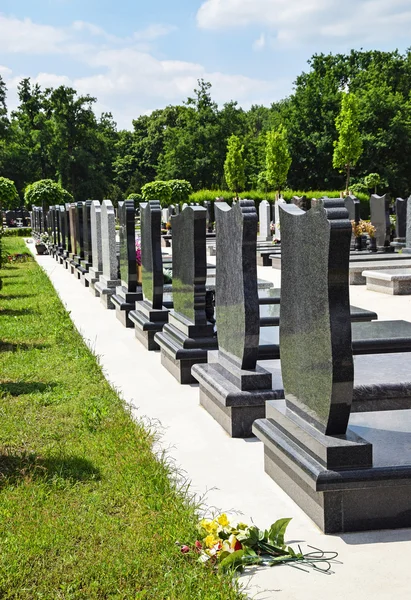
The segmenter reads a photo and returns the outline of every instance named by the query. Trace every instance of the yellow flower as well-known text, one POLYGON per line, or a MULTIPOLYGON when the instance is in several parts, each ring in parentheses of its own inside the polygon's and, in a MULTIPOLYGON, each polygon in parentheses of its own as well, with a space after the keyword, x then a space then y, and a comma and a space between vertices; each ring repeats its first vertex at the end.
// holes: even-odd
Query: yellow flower
POLYGON ((220 540, 213 535, 214 534, 209 534, 204 540, 205 545, 209 548, 211 548, 216 545, 219 541, 220 540))
POLYGON ((224 513, 220 515, 217 520, 219 525, 221 525, 223 528, 228 526, 229 525, 229 521, 225 513, 224 513))

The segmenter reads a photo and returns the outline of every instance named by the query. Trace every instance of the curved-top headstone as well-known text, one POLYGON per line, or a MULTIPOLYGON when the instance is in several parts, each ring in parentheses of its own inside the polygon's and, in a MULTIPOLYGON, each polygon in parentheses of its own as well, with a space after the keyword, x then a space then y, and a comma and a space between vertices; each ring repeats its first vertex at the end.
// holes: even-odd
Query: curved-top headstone
POLYGON ((389 208, 390 200, 389 193, 381 196, 374 194, 370 196, 370 217, 372 223, 376 229, 375 235, 377 247, 384 247, 390 245, 390 229, 389 208))
POLYGON ((344 205, 348 212, 350 221, 355 221, 357 224, 360 220, 360 200, 356 196, 352 195, 347 195, 344 199, 344 205))
POLYGON ((224 202, 215 203, 217 256, 216 261, 216 314, 219 349, 220 353, 241 369, 250 370, 255 369, 257 361, 259 338, 259 311, 256 256, 256 243, 258 223, 258 217, 253 200, 241 200, 231 208, 224 202), (237 252, 232 251, 232 237, 242 240, 237 252))
POLYGON ((92 200, 86 200, 83 204, 83 236, 84 254, 84 258, 87 263, 92 263, 92 250, 91 227, 91 208, 92 200))
POLYGON ((305 211, 309 210, 311 206, 310 200, 304 195, 300 196, 293 196, 291 199, 291 203, 295 205, 302 210, 305 211))
MULTIPOLYGON (((118 203, 118 214, 120 226, 120 269, 121 281, 130 293, 136 292, 137 288, 137 268, 136 259, 135 236, 135 211, 134 200, 126 200, 118 203)), ((141 210, 142 202, 139 206, 141 210)))
POLYGON ((101 210, 101 231, 103 275, 107 281, 118 280, 118 264, 116 250, 115 212, 111 200, 106 199, 102 201, 101 210))
POLYGON ((164 280, 161 247, 161 220, 162 214, 160 201, 156 200, 140 204, 141 226, 141 248, 142 270, 142 290, 144 299, 150 301, 153 309, 162 309, 163 297, 163 284, 164 280))
POLYGON ((280 206, 280 217, 282 236, 282 265, 280 338, 282 376, 287 406, 327 435, 345 434, 348 423, 353 391, 353 361, 351 345, 351 327, 349 301, 349 255, 352 228, 342 199, 312 200, 312 208, 306 213, 293 204, 280 206))
POLYGON ((101 215, 101 206, 99 200, 95 200, 91 201, 90 214, 91 242, 92 250, 92 265, 94 270, 101 273, 103 269, 102 248, 102 238, 101 215))
POLYGON ((172 217, 173 243, 172 248, 173 280, 172 278, 174 311, 181 314, 195 325, 198 326, 207 324, 205 308, 206 280, 207 269, 206 264, 206 220, 207 212, 205 208, 198 206, 189 206, 179 215, 172 217))

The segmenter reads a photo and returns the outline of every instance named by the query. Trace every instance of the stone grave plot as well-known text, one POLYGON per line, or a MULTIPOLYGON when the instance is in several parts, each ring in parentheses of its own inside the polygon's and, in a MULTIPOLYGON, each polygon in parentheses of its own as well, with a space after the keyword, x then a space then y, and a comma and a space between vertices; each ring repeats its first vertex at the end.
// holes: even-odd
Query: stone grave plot
POLYGON ((241 200, 231 208, 224 201, 215 205, 217 228, 216 299, 216 320, 218 335, 218 351, 208 352, 208 364, 195 364, 192 368, 192 374, 200 385, 200 403, 220 424, 233 437, 247 437, 251 435, 252 424, 255 419, 265 414, 265 401, 278 397, 273 388, 272 375, 257 364, 260 328, 256 257, 256 245, 258 218, 253 201, 241 200))
POLYGON ((168 314, 168 323, 164 324, 162 331, 155 334, 155 341, 161 349, 161 362, 176 379, 182 384, 197 382, 191 374, 191 369, 193 365, 207 362, 207 350, 216 349, 217 342, 213 323, 207 319, 206 302, 207 296, 206 287, 207 271, 206 254, 206 226, 207 212, 204 207, 188 207, 179 215, 171 217, 174 239, 172 251, 173 278, 172 283, 173 310, 168 314))
POLYGON ((99 297, 100 295, 94 284, 98 283, 100 275, 102 275, 103 271, 102 242, 101 217, 101 206, 99 201, 93 200, 90 207, 90 224, 91 246, 91 250, 92 264, 85 275, 91 292, 94 296, 99 297))
POLYGON ((141 286, 137 285, 137 269, 135 239, 135 209, 133 200, 126 200, 119 203, 118 210, 118 214, 120 225, 120 269, 121 285, 117 286, 115 295, 112 296, 112 302, 116 310, 116 316, 125 327, 134 327, 134 323, 129 318, 130 311, 134 310, 136 302, 142 300, 141 286))
POLYGON ((363 274, 363 272, 384 271, 394 274, 398 270, 411 269, 411 257, 406 254, 393 254, 389 260, 375 261, 377 262, 369 261, 364 261, 364 260, 352 263, 350 261, 349 270, 349 281, 350 285, 366 285, 366 278, 363 274), (399 258, 394 259, 394 255, 399 258))
MULTIPOLYGON (((411 526, 410 496, 411 488, 411 413, 397 410, 411 408, 411 394, 410 353, 352 355, 348 276, 351 225, 342 201, 323 200, 314 203, 311 210, 305 213, 293 206, 283 207, 281 215, 282 241, 284 249, 281 295, 282 303, 280 330, 281 361, 268 361, 263 365, 277 374, 281 370, 286 400, 268 401, 266 418, 256 420, 252 430, 264 444, 264 463, 266 471, 326 533, 402 527, 411 526), (318 244, 305 244, 316 233, 318 244), (297 253, 303 247, 306 251, 297 253)), ((360 324, 364 326, 380 325, 380 335, 383 346, 387 335, 382 322, 360 324)))
POLYGON ((394 295, 407 295, 411 294, 411 268, 406 269, 397 269, 393 271, 375 270, 365 270, 362 272, 362 276, 366 281, 366 286, 368 290, 394 295))
MULTIPOLYGON (((116 242, 115 215, 114 208, 110 200, 103 200, 101 207, 101 214, 100 218, 101 226, 101 249, 102 271, 98 281, 94 284, 96 295, 99 294, 102 305, 107 309, 115 309, 112 299, 116 292, 116 288, 121 285, 121 281, 119 273, 119 266, 117 257, 116 242)), ((91 291, 94 290, 90 285, 91 291)))
POLYGON ((141 233, 142 288, 142 298, 136 301, 134 310, 129 313, 129 321, 134 324, 136 338, 149 350, 160 350, 159 346, 154 338, 155 334, 161 331, 168 319, 168 309, 163 306, 163 288, 164 282, 163 265, 161 249, 161 208, 159 200, 153 200, 146 203, 140 203, 141 233))

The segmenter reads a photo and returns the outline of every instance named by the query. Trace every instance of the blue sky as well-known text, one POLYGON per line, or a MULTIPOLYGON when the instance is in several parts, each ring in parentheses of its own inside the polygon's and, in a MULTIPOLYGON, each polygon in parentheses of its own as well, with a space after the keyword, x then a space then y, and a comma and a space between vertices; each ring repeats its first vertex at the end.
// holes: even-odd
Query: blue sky
POLYGON ((351 48, 356 48, 404 51, 408 46, 411 27, 411 0, 403 0, 259 0, 121 0, 0 0, 0 72, 9 89, 8 102, 10 110, 16 106, 16 87, 22 77, 29 77, 43 86, 70 85, 83 94, 88 93, 97 98, 96 112, 111 111, 119 127, 132 128, 132 119, 155 109, 181 102, 191 95, 199 77, 212 82, 212 98, 221 104, 232 99, 247 109, 251 104, 269 104, 291 94, 293 81, 307 67, 307 61, 314 52, 349 52, 351 48))

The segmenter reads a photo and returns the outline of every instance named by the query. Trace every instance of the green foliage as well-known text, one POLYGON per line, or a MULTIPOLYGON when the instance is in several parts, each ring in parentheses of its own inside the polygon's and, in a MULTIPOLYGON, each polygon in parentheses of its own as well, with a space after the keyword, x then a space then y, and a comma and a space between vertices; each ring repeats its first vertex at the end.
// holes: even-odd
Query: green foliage
POLYGON ((257 180, 257 189, 263 192, 268 192, 269 188, 269 183, 267 179, 267 171, 265 170, 259 173, 257 180))
POLYGON ((127 197, 127 199, 131 199, 136 201, 139 202, 143 201, 143 197, 142 194, 136 193, 130 193, 127 197))
POLYGON ((347 175, 346 182, 346 191, 348 192, 350 177, 350 169, 356 165, 363 151, 362 139, 359 130, 359 119, 358 102, 356 96, 351 93, 345 93, 342 98, 341 110, 339 114, 336 118, 336 129, 339 135, 338 139, 334 143, 333 166, 341 171, 345 171, 347 175))
POLYGON ((31 237, 32 233, 32 229, 28 227, 17 227, 13 228, 3 229, 3 236, 6 237, 31 237))
POLYGON ((171 197, 169 203, 188 202, 190 195, 193 191, 192 184, 188 181, 184 180, 174 179, 167 182, 171 189, 171 197))
MULTIPOLYGON (((198 517, 195 508, 167 456, 153 455, 152 448, 156 432, 148 430, 131 416, 130 411, 106 380, 96 358, 82 340, 44 271, 33 261, 9 265, 3 269, 4 285, 0 299, 1 331, 1 375, 0 388, 1 410, 0 449, 1 462, 0 577, 0 597, 12 600, 54 599, 79 600, 126 599, 157 600, 164 598, 183 600, 238 600, 242 597, 230 576, 220 576, 196 562, 185 560, 176 546, 175 541, 196 538, 198 517)), ((5 239, 8 254, 26 250, 22 239, 5 239)))
POLYGON ((4 210, 6 210, 18 207, 20 202, 18 193, 15 185, 13 181, 5 177, 0 177, 0 207, 4 210))
POLYGON ((73 202, 73 196, 58 184, 50 179, 43 179, 35 182, 27 186, 24 196, 26 206, 29 208, 33 205, 47 208, 52 205, 56 205, 66 203, 73 202))
POLYGON ((377 187, 382 184, 384 183, 384 182, 381 177, 378 173, 369 173, 364 179, 364 183, 365 185, 368 189, 373 188, 375 195, 377 192, 377 187))
POLYGON ((224 164, 224 172, 226 181, 229 189, 235 193, 237 197, 239 192, 244 188, 246 182, 243 157, 244 147, 237 135, 232 134, 228 140, 226 158, 224 164))
POLYGON ((145 201, 154 200, 159 200, 162 205, 167 205, 171 202, 172 191, 171 187, 168 181, 160 181, 153 181, 146 184, 142 187, 142 196, 145 201))
POLYGON ((276 189, 279 193, 286 183, 288 172, 290 168, 292 160, 288 149, 287 132, 284 126, 280 125, 277 130, 267 131, 266 138, 266 168, 265 177, 270 187, 276 189))

